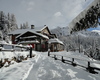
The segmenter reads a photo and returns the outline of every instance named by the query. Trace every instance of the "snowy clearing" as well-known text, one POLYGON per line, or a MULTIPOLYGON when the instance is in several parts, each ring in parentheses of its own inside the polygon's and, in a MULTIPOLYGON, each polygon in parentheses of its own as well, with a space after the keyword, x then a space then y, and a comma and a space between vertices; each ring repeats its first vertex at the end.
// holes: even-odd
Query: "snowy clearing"
MULTIPOLYGON (((19 63, 16 63, 16 62, 8 67, 4 67, 0 68, 0 80, 67 80, 65 79, 70 80, 100 80, 100 71, 98 71, 98 74, 92 74, 85 70, 87 69, 84 68, 79 66, 73 67, 72 65, 65 63, 63 63, 59 60, 54 60, 54 58, 50 57, 48 57, 48 53, 46 52, 37 52, 33 51, 33 54, 37 55, 36 56, 32 58, 30 58, 27 60, 23 61, 19 63)), ((58 54, 63 55, 61 54, 66 55, 71 55, 80 56, 84 58, 89 58, 81 53, 80 54, 76 51, 77 52, 68 52, 64 51, 62 52, 58 52, 58 54)), ((85 61, 75 60, 75 62, 79 63, 79 64, 87 66, 87 63, 85 61)), ((100 67, 100 65, 99 64, 97 64, 93 66, 97 66, 100 67)), ((68 59, 70 60, 70 58, 65 58, 68 59)), ((50 54, 54 54, 56 53, 52 53, 50 54)))

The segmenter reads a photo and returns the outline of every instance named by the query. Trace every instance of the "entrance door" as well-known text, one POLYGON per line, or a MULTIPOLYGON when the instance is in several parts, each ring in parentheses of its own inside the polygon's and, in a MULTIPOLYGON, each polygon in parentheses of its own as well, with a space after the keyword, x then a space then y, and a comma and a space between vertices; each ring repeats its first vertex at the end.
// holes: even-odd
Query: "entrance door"
POLYGON ((40 44, 37 44, 36 47, 36 51, 40 51, 41 49, 41 48, 40 44))

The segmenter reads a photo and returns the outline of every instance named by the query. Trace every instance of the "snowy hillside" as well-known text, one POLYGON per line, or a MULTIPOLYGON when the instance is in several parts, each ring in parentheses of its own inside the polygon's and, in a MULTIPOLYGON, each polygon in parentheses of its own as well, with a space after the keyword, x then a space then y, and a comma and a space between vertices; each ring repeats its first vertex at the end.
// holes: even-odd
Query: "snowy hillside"
MULTIPOLYGON (((36 56, 31 59, 25 60, 27 61, 23 61, 20 63, 15 63, 8 67, 6 67, 0 68, 0 80, 67 80, 65 79, 70 80, 100 80, 99 74, 100 76, 100 71, 96 71, 99 73, 97 74, 93 74, 88 72, 85 68, 78 66, 74 67, 66 62, 67 63, 64 63, 59 60, 54 60, 54 58, 50 57, 47 56, 47 52, 37 52, 33 51, 33 52, 36 56)), ((59 52, 55 54, 66 55, 70 56, 73 55, 74 55, 78 57, 81 57, 85 59, 89 58, 81 53, 80 55, 77 51, 75 52, 69 52, 63 51, 65 52, 59 52)), ((87 67, 87 62, 78 60, 75 60, 75 62, 81 65, 83 65, 87 67)), ((100 67, 100 65, 98 64, 92 64, 92 66, 100 67)), ((70 58, 63 58, 66 59, 70 60, 70 58)), ((54 54, 56 53, 52 53, 50 54, 54 54)), ((61 59, 60 57, 57 58, 61 59)))
POLYGON ((81 36, 91 37, 96 36, 100 36, 100 34, 98 32, 94 31, 83 31, 85 30, 77 32, 76 32, 73 34, 72 35, 76 34, 75 35, 77 34, 81 36))
POLYGON ((52 33, 57 35, 57 37, 63 36, 65 36, 69 35, 69 28, 67 27, 58 27, 56 28, 51 30, 51 34, 52 33))
MULTIPOLYGON (((51 30, 52 33, 57 35, 58 38, 62 36, 65 36, 63 37, 70 35, 69 32, 69 28, 67 27, 58 27, 56 28, 51 30)), ((100 31, 99 30, 87 31, 83 30, 83 31, 76 32, 71 35, 78 35, 86 37, 93 36, 100 36, 100 31)))
POLYGON ((92 30, 92 32, 98 33, 100 36, 100 30, 92 30))
POLYGON ((90 51, 89 54, 91 54, 92 57, 96 59, 100 60, 100 57, 97 56, 100 56, 100 55, 96 50, 96 48, 98 48, 100 52, 100 31, 95 30, 93 31, 88 31, 82 30, 84 31, 73 32, 73 33, 69 35, 70 34, 67 34, 67 30, 69 29, 65 28, 64 27, 65 32, 63 32, 63 28, 57 28, 54 30, 51 31, 56 34, 59 39, 64 43, 66 51, 67 50, 81 49, 82 51, 85 50, 90 49, 91 47, 91 51, 89 50, 90 51), (66 34, 67 35, 60 35, 62 34, 66 34), (95 57, 94 55, 95 53, 95 57))

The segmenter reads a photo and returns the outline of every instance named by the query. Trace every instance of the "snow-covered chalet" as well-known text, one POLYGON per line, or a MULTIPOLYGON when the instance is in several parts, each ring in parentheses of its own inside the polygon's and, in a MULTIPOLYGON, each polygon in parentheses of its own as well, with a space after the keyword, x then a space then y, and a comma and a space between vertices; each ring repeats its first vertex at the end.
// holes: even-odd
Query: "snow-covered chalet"
POLYGON ((10 33, 9 34, 10 38, 11 37, 12 44, 18 44, 27 45, 31 45, 33 49, 33 50, 40 51, 47 51, 48 49, 49 47, 52 52, 56 51, 60 51, 64 50, 64 46, 63 42, 58 39, 57 38, 55 34, 51 34, 50 30, 49 30, 48 26, 45 25, 41 27, 36 27, 33 25, 32 24, 30 29, 18 29, 10 33))

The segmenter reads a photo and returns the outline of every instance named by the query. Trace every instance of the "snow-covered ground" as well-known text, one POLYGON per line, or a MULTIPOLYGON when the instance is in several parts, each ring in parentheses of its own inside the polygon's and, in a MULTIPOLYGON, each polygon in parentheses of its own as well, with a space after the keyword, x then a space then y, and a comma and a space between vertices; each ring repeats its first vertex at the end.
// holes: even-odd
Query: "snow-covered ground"
MULTIPOLYGON (((98 74, 92 74, 85 70, 87 69, 84 68, 79 66, 73 67, 72 65, 65 63, 63 63, 59 60, 55 60, 52 58, 53 56, 52 54, 51 57, 48 57, 48 53, 46 52, 37 52, 33 51, 33 54, 35 54, 35 57, 31 58, 30 58, 27 60, 23 61, 19 63, 14 62, 14 64, 13 64, 8 67, 4 67, 0 68, 0 80, 100 80, 100 71, 98 71, 98 74)), ((73 55, 84 58, 89 58, 81 53, 76 52, 78 51, 74 52, 70 52, 62 51, 64 52, 50 53, 53 54, 57 54, 57 53, 61 55, 66 55, 70 56, 73 55)), ((82 65, 87 66, 87 62, 86 61, 76 60, 74 61, 77 62, 77 63, 82 65)), ((100 69, 100 65, 99 64, 95 64, 97 65, 93 65, 99 67, 100 69)), ((66 59, 70 60, 70 58, 63 57, 65 58, 63 59, 66 59)), ((60 59, 62 59, 59 56, 57 57, 60 59)))

